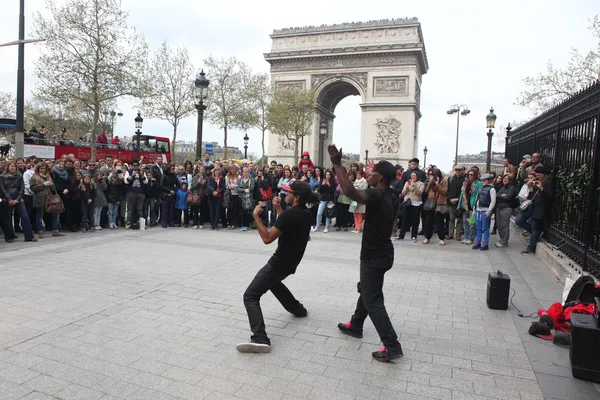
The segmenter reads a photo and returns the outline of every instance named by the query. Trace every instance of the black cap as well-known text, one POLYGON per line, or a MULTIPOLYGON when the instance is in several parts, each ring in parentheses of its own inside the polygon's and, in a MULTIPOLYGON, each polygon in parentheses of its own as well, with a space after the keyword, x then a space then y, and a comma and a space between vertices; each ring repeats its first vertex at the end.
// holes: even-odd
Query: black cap
POLYGON ((547 175, 551 173, 551 169, 543 166, 539 166, 535 168, 534 172, 537 173, 545 174, 547 175))
POLYGON ((382 160, 375 164, 374 166, 374 170, 383 176, 386 177, 391 180, 395 178, 396 174, 396 167, 388 161, 382 160))
POLYGON ((305 182, 303 181, 295 181, 290 185, 286 185, 281 188, 285 191, 296 194, 303 198, 306 198, 311 192, 310 186, 305 182))

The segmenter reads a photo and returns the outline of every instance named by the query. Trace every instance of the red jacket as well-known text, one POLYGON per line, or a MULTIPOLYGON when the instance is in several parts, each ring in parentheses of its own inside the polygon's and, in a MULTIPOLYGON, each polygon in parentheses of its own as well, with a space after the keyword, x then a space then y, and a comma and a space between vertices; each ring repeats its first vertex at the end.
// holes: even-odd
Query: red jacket
POLYGON ((302 158, 299 163, 298 166, 299 169, 302 170, 302 166, 304 165, 308 165, 309 169, 314 169, 314 164, 310 158, 310 156, 309 152, 305 152, 302 154, 302 158), (305 156, 309 158, 305 160, 304 158, 305 156))

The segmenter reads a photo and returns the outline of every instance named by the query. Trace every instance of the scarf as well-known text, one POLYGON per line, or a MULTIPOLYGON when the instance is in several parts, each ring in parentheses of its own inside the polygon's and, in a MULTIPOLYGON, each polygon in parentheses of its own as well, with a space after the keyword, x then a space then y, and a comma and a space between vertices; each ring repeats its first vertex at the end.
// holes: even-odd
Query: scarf
POLYGON ((59 170, 55 165, 52 170, 59 178, 63 180, 67 180, 68 178, 68 173, 66 169, 64 168, 61 170, 59 170))

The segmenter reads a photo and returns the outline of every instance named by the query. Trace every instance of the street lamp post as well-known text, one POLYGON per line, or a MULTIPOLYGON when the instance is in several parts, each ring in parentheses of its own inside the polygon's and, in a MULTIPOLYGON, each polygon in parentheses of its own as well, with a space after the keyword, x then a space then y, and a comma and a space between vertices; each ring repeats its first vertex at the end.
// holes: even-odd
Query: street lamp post
POLYGON ((448 115, 457 114, 456 133, 455 157, 454 160, 455 164, 457 164, 458 154, 459 132, 459 125, 460 115, 467 116, 470 112, 468 106, 464 104, 460 105, 456 104, 451 106, 447 113, 448 115))
POLYGON ((140 158, 140 137, 142 133, 141 128, 142 130, 143 119, 140 112, 138 112, 136 117, 135 120, 134 118, 136 131, 135 132, 137 144, 137 159, 139 162, 140 158))
POLYGON ((324 142, 327 137, 328 133, 328 129, 327 124, 324 120, 320 125, 319 138, 320 145, 319 150, 319 165, 323 167, 324 159, 324 152, 325 154, 324 146, 324 142))
POLYGON ((204 110, 206 110, 207 106, 204 101, 208 98, 208 88, 210 81, 206 79, 204 71, 202 70, 196 79, 194 83, 195 88, 194 93, 196 101, 196 105, 195 106, 198 111, 197 131, 196 148, 196 159, 200 159, 202 155, 202 145, 203 123, 203 118, 204 110))
POLYGON ((424 156, 424 163, 423 165, 426 169, 427 164, 426 162, 427 158, 427 155, 428 149, 426 145, 423 150, 424 156))
POLYGON ((368 157, 369 151, 367 148, 365 151, 365 165, 368 164, 368 157))
POLYGON ((244 159, 247 159, 247 153, 249 138, 246 132, 245 135, 243 139, 244 141, 244 159))
POLYGON ((110 117, 110 139, 112 140, 114 137, 114 132, 115 120, 117 116, 120 117, 124 116, 122 112, 118 112, 114 110, 110 110, 112 111, 103 111, 103 115, 108 119, 109 115, 110 117))
POLYGON ((492 131, 495 126, 496 116, 492 106, 489 113, 486 117, 486 126, 488 129, 487 135, 488 139, 487 148, 486 171, 486 173, 490 173, 491 167, 492 140, 493 135, 493 131, 492 131))

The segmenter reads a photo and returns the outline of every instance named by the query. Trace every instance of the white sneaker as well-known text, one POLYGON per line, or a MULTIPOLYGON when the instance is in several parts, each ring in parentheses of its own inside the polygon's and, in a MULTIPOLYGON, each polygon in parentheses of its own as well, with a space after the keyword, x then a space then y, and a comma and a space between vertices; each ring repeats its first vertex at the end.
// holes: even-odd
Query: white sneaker
POLYGON ((204 225, 200 225, 201 226, 197 226, 199 227, 197 228, 201 230, 205 228, 204 225))
POLYGON ((197 230, 198 229, 199 229, 198 225, 194 225, 193 229, 197 230))
POLYGON ((318 230, 316 229, 318 228, 314 227, 312 229, 311 227, 311 232, 315 232, 318 230))
POLYGON ((327 233, 330 231, 326 228, 323 232, 323 233, 327 233))
POLYGON ((95 229, 98 230, 102 230, 102 227, 100 226, 95 226, 95 229))

